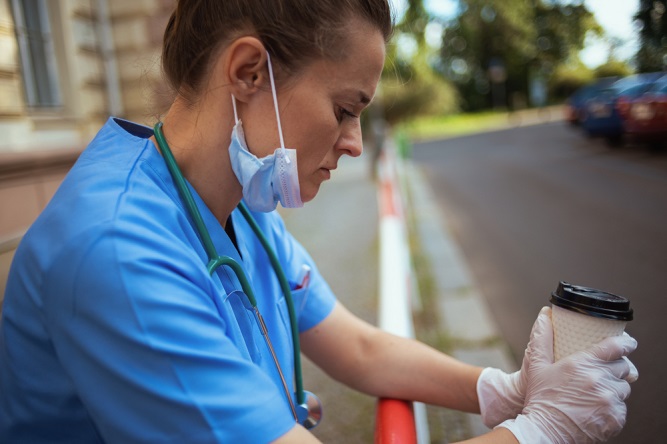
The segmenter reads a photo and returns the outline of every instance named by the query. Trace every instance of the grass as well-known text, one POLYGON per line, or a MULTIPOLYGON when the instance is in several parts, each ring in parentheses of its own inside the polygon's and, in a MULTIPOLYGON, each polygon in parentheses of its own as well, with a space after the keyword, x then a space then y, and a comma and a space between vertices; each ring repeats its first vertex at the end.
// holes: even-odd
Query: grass
POLYGON ((510 112, 504 111, 489 111, 474 113, 467 113, 438 116, 423 116, 399 124, 397 128, 399 134, 403 134, 409 139, 414 141, 440 139, 448 138, 517 126, 562 120, 563 112, 561 104, 538 109, 528 109, 510 112))
POLYGON ((506 112, 489 111, 485 112, 460 114, 441 116, 426 116, 407 121, 399 125, 399 130, 407 133, 408 137, 413 140, 419 140, 443 138, 465 135, 487 130, 501 128, 507 125, 509 114, 506 112))

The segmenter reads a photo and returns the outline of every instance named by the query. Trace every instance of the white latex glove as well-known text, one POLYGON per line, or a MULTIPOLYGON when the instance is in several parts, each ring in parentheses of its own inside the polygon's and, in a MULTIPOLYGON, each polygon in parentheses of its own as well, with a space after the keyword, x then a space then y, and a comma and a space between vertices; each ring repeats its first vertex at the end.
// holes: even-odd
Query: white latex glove
MULTIPOLYGON (((489 428, 493 428, 506 420, 514 418, 523 411, 524 404, 526 383, 526 373, 521 370, 512 373, 508 373, 497 368, 487 367, 482 372, 477 382, 477 391, 483 423, 489 428)), ((631 368, 625 379, 631 383, 636 381, 638 377, 638 371, 632 362, 625 355, 623 358, 631 368)), ((623 336, 630 336, 625 332, 623 336)))
POLYGON ((525 388, 525 378, 522 378, 521 371, 511 373, 507 373, 499 369, 488 367, 483 370, 478 379, 477 384, 477 391, 482 419, 484 424, 489 428, 493 428, 506 420, 515 418, 522 410, 524 406, 525 388))
MULTIPOLYGON (((512 373, 508 373, 496 368, 488 367, 483 370, 477 382, 477 391, 483 423, 489 428, 493 428, 506 420, 515 418, 523 411, 527 381, 524 365, 527 361, 525 355, 529 349, 525 349, 522 369, 512 373)), ((536 329, 535 324, 540 320, 539 315, 532 328, 536 329)))
POLYGON ((636 379, 636 368, 624 357, 636 348, 638 342, 628 335, 607 338, 589 349, 570 355, 554 364, 553 349, 553 333, 550 308, 544 307, 535 323, 522 365, 523 373, 526 379, 526 405, 520 415, 499 425, 509 429, 521 444, 562 443, 593 443, 603 441, 619 433, 625 423, 627 409, 624 401, 630 396, 630 384, 623 378, 636 379))

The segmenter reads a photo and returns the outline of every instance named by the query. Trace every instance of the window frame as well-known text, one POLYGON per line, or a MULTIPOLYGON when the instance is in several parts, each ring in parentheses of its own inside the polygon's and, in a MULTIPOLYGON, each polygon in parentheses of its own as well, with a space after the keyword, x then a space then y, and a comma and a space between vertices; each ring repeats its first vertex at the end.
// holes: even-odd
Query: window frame
POLYGON ((27 8, 24 0, 11 0, 12 12, 19 55, 23 90, 26 107, 31 110, 58 110, 64 107, 62 91, 59 81, 59 73, 52 27, 49 16, 48 0, 32 0, 37 6, 38 35, 36 36, 35 30, 29 30, 25 14, 27 8), (44 70, 45 79, 39 79, 36 75, 34 59, 41 63, 40 68, 44 70), (34 41, 41 42, 41 54, 37 56, 34 49, 34 41))

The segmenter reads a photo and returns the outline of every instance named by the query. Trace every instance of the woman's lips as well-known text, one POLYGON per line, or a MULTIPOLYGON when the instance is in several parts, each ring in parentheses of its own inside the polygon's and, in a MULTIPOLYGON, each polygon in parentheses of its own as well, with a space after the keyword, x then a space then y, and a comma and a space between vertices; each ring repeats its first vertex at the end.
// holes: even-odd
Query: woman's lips
POLYGON ((329 180, 331 176, 331 172, 329 169, 325 168, 320 168, 319 172, 320 171, 324 177, 324 180, 329 180))
POLYGON ((324 180, 326 180, 330 179, 331 175, 331 171, 335 170, 337 167, 337 165, 333 165, 329 166, 326 166, 320 167, 320 170, 323 176, 324 176, 324 180))

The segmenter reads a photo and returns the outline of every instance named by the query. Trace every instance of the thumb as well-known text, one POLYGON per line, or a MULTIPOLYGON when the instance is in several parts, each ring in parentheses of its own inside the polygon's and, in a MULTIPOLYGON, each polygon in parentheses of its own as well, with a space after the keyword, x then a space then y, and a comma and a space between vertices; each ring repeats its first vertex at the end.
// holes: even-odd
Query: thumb
POLYGON ((548 307, 543 307, 540 312, 532 328, 530 339, 526 352, 527 357, 530 362, 536 363, 551 364, 554 362, 553 342, 553 329, 551 319, 551 309, 548 307))

